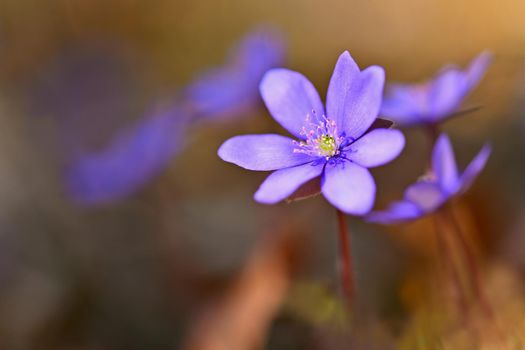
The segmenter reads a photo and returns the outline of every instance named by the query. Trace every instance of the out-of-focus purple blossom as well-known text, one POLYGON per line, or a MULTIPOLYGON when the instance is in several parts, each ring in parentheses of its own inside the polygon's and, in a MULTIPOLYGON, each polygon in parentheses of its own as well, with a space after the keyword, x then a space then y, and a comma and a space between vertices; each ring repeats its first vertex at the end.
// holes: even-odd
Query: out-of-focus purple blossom
POLYGON ((477 85, 483 76, 491 61, 492 55, 488 52, 483 52, 474 59, 464 71, 456 66, 446 66, 432 79, 423 83, 409 84, 389 84, 382 105, 380 115, 384 116, 402 126, 431 125, 439 123, 455 115, 464 99, 477 85))
POLYGON ((182 149, 184 141, 184 134, 188 120, 187 114, 179 108, 172 107, 142 120, 117 134, 108 147, 103 150, 78 156, 71 164, 66 174, 68 192, 79 202, 85 204, 97 204, 112 201, 126 197, 132 194, 147 183, 153 176, 157 175, 166 168, 175 155, 182 149))
POLYGON ((247 35, 232 53, 226 66, 213 69, 204 74, 186 88, 178 99, 178 105, 185 108, 174 107, 162 113, 145 119, 128 128, 121 130, 114 138, 108 147, 98 152, 85 152, 75 156, 69 167, 66 175, 68 192, 79 202, 86 204, 98 204, 117 200, 131 195, 143 186, 153 177, 161 172, 181 149, 185 138, 184 132, 188 124, 203 120, 209 121, 224 117, 230 117, 254 107, 258 100, 258 85, 262 76, 268 69, 282 64, 284 55, 284 45, 277 33, 267 30, 259 30, 247 35))
POLYGON ((220 67, 214 68, 204 73, 188 86, 185 92, 185 98, 190 105, 197 119, 232 118, 249 111, 259 103, 258 86, 262 77, 267 70, 281 66, 284 62, 285 45, 279 34, 275 30, 261 29, 248 34, 232 51, 226 64, 220 67))
POLYGON ((410 221, 419 218, 435 211, 452 198, 465 192, 471 185, 485 166, 492 149, 486 144, 470 163, 461 175, 458 172, 454 154, 449 138, 446 134, 442 134, 438 139, 433 149, 432 162, 432 170, 420 180, 406 189, 403 200, 392 203, 388 209, 384 211, 377 211, 370 213, 367 217, 367 221, 372 222, 386 224, 390 224, 410 221))
POLYGON ((274 69, 265 74, 260 86, 261 95, 273 118, 299 140, 274 134, 236 136, 228 140, 220 147, 218 154, 225 161, 233 163, 246 169, 260 171, 274 171, 261 185, 255 195, 255 200, 262 203, 273 204, 290 197, 305 183, 320 177, 321 191, 327 200, 337 208, 348 214, 363 215, 369 212, 374 203, 376 189, 374 180, 367 168, 383 165, 396 158, 404 146, 404 137, 400 131, 381 128, 373 129, 367 133, 376 119, 380 108, 384 82, 384 71, 381 67, 373 66, 361 71, 348 52, 344 52, 337 61, 327 92, 326 111, 314 86, 301 73, 285 69, 274 69))

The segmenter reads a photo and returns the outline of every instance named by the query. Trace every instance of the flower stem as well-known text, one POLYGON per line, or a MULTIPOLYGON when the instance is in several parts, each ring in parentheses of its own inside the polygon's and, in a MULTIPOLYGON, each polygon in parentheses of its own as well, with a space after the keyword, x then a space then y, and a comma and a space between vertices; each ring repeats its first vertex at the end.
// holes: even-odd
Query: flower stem
POLYGON ((339 230, 339 239, 340 257, 339 255, 340 263, 340 267, 342 290, 348 305, 351 306, 354 298, 354 285, 351 252, 350 234, 347 227, 345 215, 339 210, 337 210, 337 214, 339 230))
POLYGON ((454 261, 451 247, 445 235, 445 233, 437 217, 436 217, 434 222, 435 226, 436 239, 438 247, 438 252, 443 265, 446 270, 450 275, 455 290, 454 297, 455 297, 460 315, 465 318, 468 312, 465 293, 463 289, 460 276, 456 265, 454 261))
POLYGON ((433 123, 434 124, 430 124, 427 126, 427 130, 429 141, 431 141, 431 147, 432 149, 432 145, 437 139, 439 135, 440 130, 438 125, 433 123))
POLYGON ((486 296, 482 283, 481 274, 476 259, 458 222, 451 207, 447 206, 444 210, 444 215, 452 226, 454 230, 465 260, 469 274, 470 282, 476 297, 484 311, 489 318, 493 318, 493 312, 487 297, 486 296))
POLYGON ((435 143, 439 135, 440 130, 437 124, 429 124, 425 129, 427 137, 428 143, 428 148, 429 156, 427 165, 428 169, 428 171, 432 171, 432 167, 433 149, 435 143))

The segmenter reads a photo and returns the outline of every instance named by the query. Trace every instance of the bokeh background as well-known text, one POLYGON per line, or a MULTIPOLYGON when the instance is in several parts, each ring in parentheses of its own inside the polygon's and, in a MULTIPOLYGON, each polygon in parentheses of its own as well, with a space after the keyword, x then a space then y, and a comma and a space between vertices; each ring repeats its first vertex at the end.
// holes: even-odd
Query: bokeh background
MULTIPOLYGON (((320 197, 295 203, 266 206, 255 203, 251 197, 266 174, 248 172, 219 160, 215 150, 229 137, 244 133, 283 132, 260 103, 228 118, 219 117, 172 131, 178 152, 169 153, 162 165, 121 199, 84 202, 68 191, 68 170, 79 156, 106 149, 122 131, 142 123, 156 106, 180 106, 185 89, 209 69, 226 64, 232 49, 246 34, 264 26, 279 34, 286 47, 283 64, 308 76, 324 96, 335 61, 342 50, 349 50, 362 68, 374 64, 385 67, 388 81, 420 81, 430 77, 447 62, 465 65, 484 48, 494 52, 494 62, 478 88, 467 99, 465 106, 482 106, 481 110, 445 124, 463 167, 486 141, 495 149, 483 174, 467 195, 456 203, 456 210, 482 261, 486 287, 502 322, 523 330, 521 285, 525 274, 525 168, 523 159, 525 127, 525 2, 517 0, 395 1, 291 0, 287 1, 83 0, 0 0, 0 238, 0 349, 219 349, 216 336, 244 345, 224 349, 331 349, 360 348, 337 332, 345 317, 338 294, 336 223, 334 210, 320 197)), ((392 228, 367 224, 356 218, 349 218, 364 323, 363 338, 374 339, 376 348, 431 348, 433 337, 445 339, 454 331, 442 331, 442 315, 433 318, 434 292, 447 288, 438 277, 432 219, 392 228)), ((424 171, 428 150, 424 132, 407 129, 407 148, 396 161, 373 171, 378 185, 377 207, 385 207, 424 171)), ((114 177, 114 187, 145 166, 144 155, 131 153, 122 163, 115 163, 104 177, 114 177)), ((174 113, 181 123, 192 116, 174 113)))

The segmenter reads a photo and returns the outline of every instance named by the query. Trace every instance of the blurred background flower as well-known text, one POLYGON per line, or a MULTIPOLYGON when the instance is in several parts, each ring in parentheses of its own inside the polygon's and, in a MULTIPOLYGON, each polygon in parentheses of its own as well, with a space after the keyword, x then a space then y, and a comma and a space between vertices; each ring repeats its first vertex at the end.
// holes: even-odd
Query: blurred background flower
POLYGON ((74 198, 81 202, 88 204, 101 203, 126 197, 142 187, 156 175, 166 168, 171 160, 183 147, 188 119, 184 111, 177 107, 171 107, 170 110, 163 111, 136 124, 117 134, 106 149, 100 152, 79 156, 74 159, 66 178, 68 189, 74 198))
POLYGON ((256 30, 245 36, 230 54, 224 66, 208 70, 201 74, 197 79, 186 88, 185 102, 189 104, 197 119, 223 118, 230 119, 244 115, 249 116, 252 110, 260 104, 261 100, 258 87, 262 77, 269 69, 283 66, 285 50, 283 39, 277 31, 269 27, 256 30))
POLYGON ((381 114, 402 126, 427 125, 432 126, 454 116, 466 112, 458 110, 463 100, 477 85, 484 75, 491 60, 491 53, 483 52, 474 59, 464 71, 453 65, 446 66, 439 71, 434 78, 424 82, 411 84, 393 83, 389 86, 382 105, 381 114))
POLYGON ((417 219, 434 212, 457 195, 461 195, 468 190, 479 174, 483 170, 492 150, 489 145, 485 145, 464 170, 459 172, 450 140, 446 134, 441 134, 437 139, 432 152, 432 168, 416 182, 408 187, 404 193, 404 199, 392 203, 387 210, 372 212, 367 217, 367 221, 372 222, 386 224, 398 223, 417 219))
MULTIPOLYGON (((109 145, 104 150, 81 152, 71 157, 66 176, 67 189, 76 200, 84 204, 99 204, 128 197, 140 189, 165 169, 176 154, 180 152, 189 134, 188 128, 197 122, 224 119, 233 119, 250 114, 260 100, 258 96, 258 85, 264 73, 269 69, 282 64, 284 52, 283 44, 277 33, 261 30, 248 34, 233 51, 232 56, 226 66, 209 71, 188 87, 186 95, 171 98, 177 101, 150 116, 138 121, 113 135, 109 145)), ((105 71, 94 73, 102 73, 99 80, 91 76, 92 72, 81 65, 68 74, 68 65, 65 66, 66 80, 55 93, 56 99, 51 101, 51 108, 64 104, 66 108, 58 113, 69 128, 60 130, 65 138, 70 142, 62 145, 67 149, 78 146, 78 138, 86 134, 87 130, 95 131, 105 126, 85 128, 91 118, 83 107, 85 96, 95 95, 103 95, 103 102, 112 101, 119 96, 113 96, 111 84, 109 96, 103 93, 114 80, 108 77, 105 71), (66 93, 70 91, 70 85, 81 84, 81 89, 70 97, 66 93), (70 118, 82 125, 72 128, 70 118), (88 92, 83 88, 87 80, 88 92), (62 104, 64 97, 68 102, 62 104)), ((101 124, 113 117, 108 110, 88 109, 101 124), (100 114, 108 115, 102 120, 98 118, 100 114)), ((96 60, 94 68, 98 68, 96 60)), ((52 81, 58 77, 50 77, 52 81)))

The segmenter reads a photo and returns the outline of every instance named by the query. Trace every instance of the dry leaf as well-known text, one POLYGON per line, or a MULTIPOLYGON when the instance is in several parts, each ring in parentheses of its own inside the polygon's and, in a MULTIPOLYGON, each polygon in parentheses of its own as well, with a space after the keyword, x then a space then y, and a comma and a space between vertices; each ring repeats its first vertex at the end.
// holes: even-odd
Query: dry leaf
POLYGON ((288 228, 269 235, 265 235, 263 241, 256 245, 245 266, 236 280, 218 303, 205 311, 190 331, 189 336, 183 349, 190 350, 239 350, 258 349, 262 348, 267 332, 272 320, 279 309, 290 286, 292 273, 299 260, 301 248, 301 242, 296 232, 288 228))

